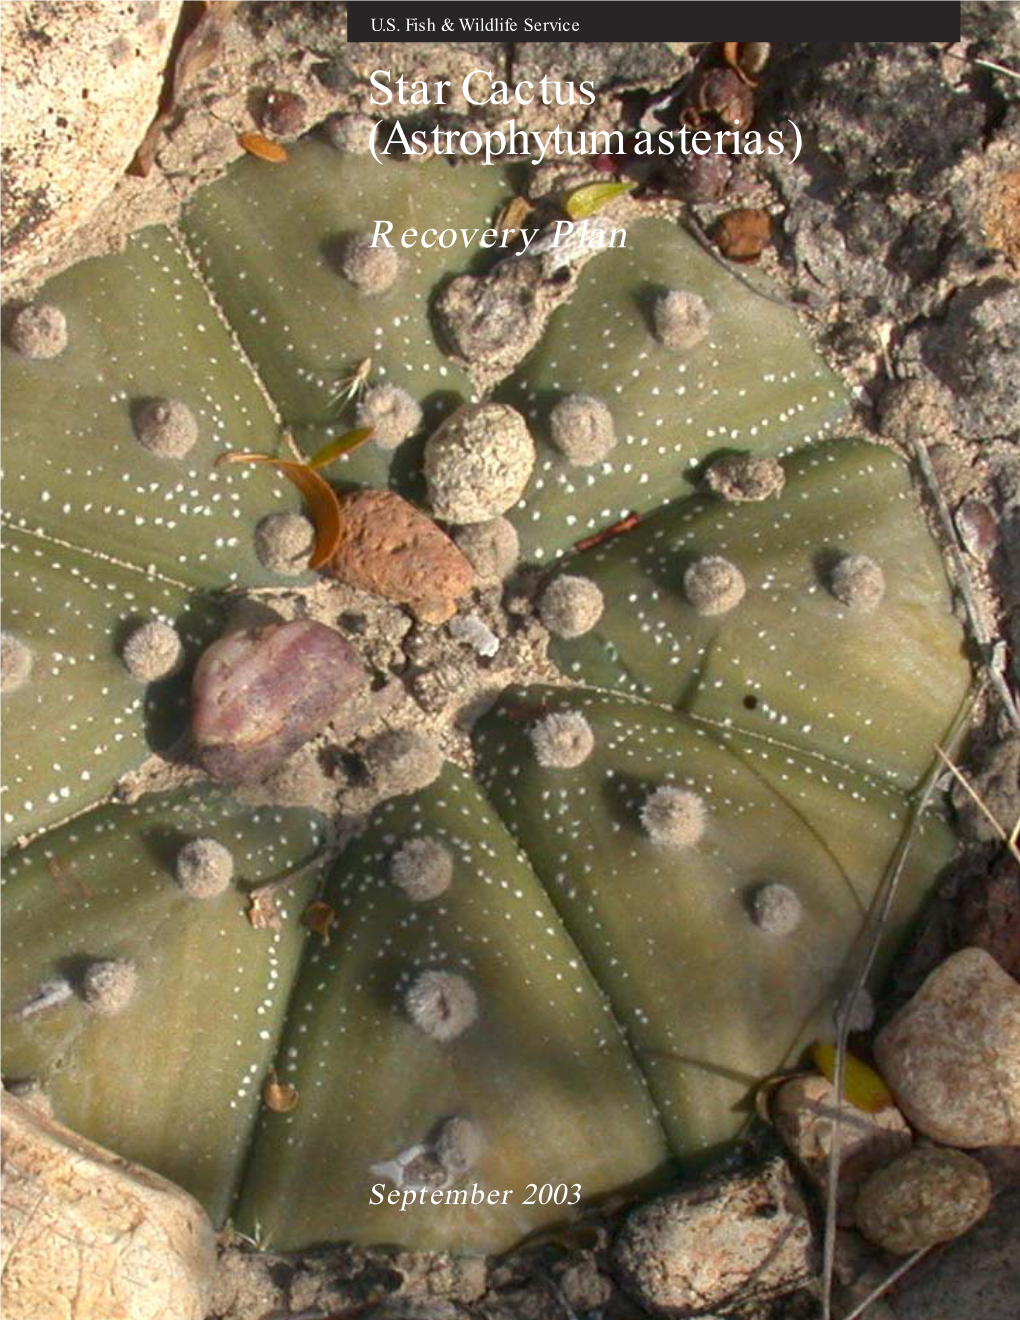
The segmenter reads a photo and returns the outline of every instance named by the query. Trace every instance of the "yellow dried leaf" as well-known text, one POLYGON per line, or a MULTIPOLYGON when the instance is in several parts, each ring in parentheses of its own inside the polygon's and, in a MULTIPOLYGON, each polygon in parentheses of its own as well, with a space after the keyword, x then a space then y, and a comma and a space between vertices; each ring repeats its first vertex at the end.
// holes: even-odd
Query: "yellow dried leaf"
MULTIPOLYGON (((885 1083, 877 1072, 848 1052, 845 1059, 844 1074, 844 1098, 858 1109, 868 1113, 875 1113, 894 1104, 892 1095, 885 1083)), ((825 1077, 834 1085, 836 1051, 833 1043, 819 1040, 811 1048, 811 1058, 825 1077)))
POLYGON ((613 201, 631 191, 635 185, 633 181, 615 181, 603 183, 594 183, 582 186, 574 190, 567 199, 564 208, 567 215, 571 220, 580 220, 594 215, 613 201))

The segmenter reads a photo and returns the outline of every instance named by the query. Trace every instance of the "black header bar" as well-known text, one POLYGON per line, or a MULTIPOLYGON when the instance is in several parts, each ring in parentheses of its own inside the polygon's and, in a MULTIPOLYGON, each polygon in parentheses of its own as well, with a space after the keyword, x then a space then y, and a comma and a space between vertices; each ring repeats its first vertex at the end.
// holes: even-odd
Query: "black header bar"
POLYGON ((348 5, 348 41, 445 42, 477 40, 590 42, 699 40, 754 39, 775 42, 911 41, 954 42, 960 37, 960 3, 943 0, 772 0, 628 0, 624 3, 596 3, 589 0, 546 0, 540 3, 488 3, 483 0, 441 3, 389 3, 384 0, 352 0, 348 5))

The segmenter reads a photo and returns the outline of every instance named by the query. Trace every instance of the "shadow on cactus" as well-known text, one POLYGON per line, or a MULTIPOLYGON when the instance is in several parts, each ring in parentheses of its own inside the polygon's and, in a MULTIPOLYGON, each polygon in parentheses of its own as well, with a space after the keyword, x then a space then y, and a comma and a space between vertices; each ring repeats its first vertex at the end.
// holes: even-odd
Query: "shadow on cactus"
MULTIPOLYGON (((214 1216, 279 1249, 345 1239, 467 1251, 498 1251, 602 1194, 660 1177, 672 1159, 698 1160, 739 1133, 754 1085, 827 1031, 867 909, 894 855, 907 850, 886 956, 951 848, 946 827, 913 798, 965 698, 970 677, 940 563, 896 456, 860 442, 827 439, 843 396, 787 311, 723 269, 666 220, 635 223, 629 248, 595 257, 517 372, 481 403, 434 335, 431 302, 465 261, 457 250, 380 254, 363 241, 370 222, 488 226, 508 194, 501 172, 441 163, 384 166, 307 141, 272 179, 250 160, 194 200, 179 231, 146 230, 120 255, 87 263, 51 282, 5 343, 8 586, 4 636, 5 1078, 39 1081, 59 1120, 189 1187, 214 1216), (405 792, 381 803, 338 860, 322 861, 330 823, 307 810, 249 806, 225 787, 198 783, 124 804, 113 790, 151 749, 182 748, 193 662, 223 628, 225 594, 274 585, 305 591, 309 535, 295 492, 263 471, 215 464, 225 449, 278 452, 284 427, 308 455, 356 423, 376 433, 329 472, 342 489, 385 486, 430 505, 471 561, 408 504, 374 494, 359 506, 364 530, 398 506, 407 528, 401 573, 456 555, 462 581, 435 605, 423 587, 387 586, 427 626, 447 620, 487 663, 499 641, 471 612, 476 595, 510 573, 518 541, 525 562, 567 561, 544 579, 536 607, 567 685, 507 689, 474 729, 473 770, 421 756, 406 731, 391 733, 385 755, 405 757, 405 792), (276 879, 275 904, 253 924, 250 889, 276 879), (559 1202, 529 1195, 529 1184, 567 1188, 559 1202)), ((200 764, 228 783, 250 779, 290 748, 292 710, 318 732, 348 692, 339 682, 310 716, 300 670, 290 672, 281 729, 238 750, 217 742, 232 705, 196 716, 200 764)), ((367 687, 354 636, 298 622, 272 634, 283 668, 314 632, 320 668, 350 667, 350 691, 367 687)), ((228 672, 240 728, 255 632, 233 637, 200 667, 228 672)), ((330 570, 346 582, 357 568, 338 554, 330 570)))

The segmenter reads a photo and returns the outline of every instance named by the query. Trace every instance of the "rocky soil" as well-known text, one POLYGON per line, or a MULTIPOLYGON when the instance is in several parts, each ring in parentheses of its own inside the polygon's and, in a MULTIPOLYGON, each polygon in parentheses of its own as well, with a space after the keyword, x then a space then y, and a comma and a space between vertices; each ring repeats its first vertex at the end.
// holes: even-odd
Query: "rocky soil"
MULTIPOLYGON (((933 1139, 970 1150, 961 1177, 986 1213, 962 1238, 934 1247, 867 1315, 873 1320, 1009 1320, 1020 1288, 1014 1226, 1020 1186, 1018 1077, 1008 1055, 1016 1034, 1020 941, 1020 868, 1002 840, 1020 819, 1020 722, 1010 700, 1020 683, 1020 73, 1020 15, 1015 4, 967 3, 962 42, 948 49, 922 43, 775 47, 755 92, 757 123, 794 119, 805 133, 800 160, 740 161, 719 186, 665 174, 642 179, 656 205, 688 204, 684 221, 704 236, 735 206, 768 211, 771 237, 760 261, 814 329, 825 355, 853 387, 857 430, 915 456, 920 443, 931 457, 922 484, 934 531, 945 547, 983 683, 969 740, 940 784, 958 823, 961 849, 878 1011, 879 1056, 888 1079, 913 1064, 896 1042, 924 1029, 925 1007, 946 993, 931 971, 965 947, 970 1001, 988 1002, 990 1049, 1006 1061, 993 1081, 1017 1108, 988 1113, 987 1095, 946 1135, 896 1083, 892 1089, 916 1132, 895 1119, 854 1132, 843 1177, 866 1185, 878 1139, 881 1161, 933 1139), (890 1023, 924 983, 924 994, 890 1023)), ((791 1165, 775 1132, 763 1123, 708 1180, 632 1212, 621 1202, 501 1259, 488 1262, 342 1248, 277 1259, 224 1237, 209 1320, 324 1320, 331 1316, 565 1320, 696 1314, 796 1320, 816 1315, 827 1136, 824 1083, 801 1089, 786 1140, 796 1156, 791 1165)), ((8 255, 6 308, 26 299, 45 277, 86 255, 114 249, 141 224, 174 220, 183 201, 239 155, 238 133, 266 128, 267 92, 283 90, 304 102, 278 136, 293 136, 337 111, 367 111, 370 70, 445 78, 483 67, 512 81, 539 70, 555 78, 594 78, 600 95, 583 127, 630 126, 679 114, 711 52, 686 44, 348 46, 337 5, 244 3, 203 38, 208 59, 163 92, 164 121, 147 174, 120 174, 131 157, 105 152, 105 166, 30 204, 38 153, 5 165, 14 218, 4 232, 8 255)), ((525 575, 479 594, 474 612, 500 643, 498 662, 369 594, 331 582, 300 594, 285 587, 236 601, 241 620, 348 617, 361 655, 377 679, 358 718, 363 740, 388 727, 416 727, 463 761, 475 712, 506 683, 553 676, 532 602, 536 581, 525 575)), ((324 759, 322 743, 298 755, 270 790, 277 800, 313 802, 354 821, 375 796, 345 761, 324 759)), ((841 1214, 836 1263, 837 1295, 845 1310, 901 1259, 853 1231, 853 1206, 841 1214)), ((133 146, 140 146, 155 105, 151 82, 125 94, 133 146)), ((48 149, 99 157, 95 124, 70 122, 48 149)), ((127 796, 193 771, 155 761, 122 788, 127 796)), ((176 22, 175 6, 118 5, 124 25, 176 22)), ((124 31, 110 33, 108 62, 113 70, 124 31)), ((523 127, 544 128, 540 106, 523 127)), ((93 74, 76 70, 75 96, 93 74)))

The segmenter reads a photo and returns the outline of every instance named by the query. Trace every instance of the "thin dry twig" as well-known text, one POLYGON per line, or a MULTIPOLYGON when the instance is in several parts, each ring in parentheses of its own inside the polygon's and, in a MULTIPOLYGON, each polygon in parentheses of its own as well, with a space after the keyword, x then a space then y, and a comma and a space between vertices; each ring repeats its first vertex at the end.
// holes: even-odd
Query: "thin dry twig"
POLYGON ((1020 710, 1005 680, 1003 658, 1005 652, 1000 640, 991 636, 982 615, 964 558, 961 552, 955 527, 925 444, 916 439, 912 446, 926 487, 936 507, 952 560, 955 578, 988 679, 998 695, 1008 718, 1016 731, 1020 733, 1020 710))
MULTIPOLYGON (((835 1016, 836 1033, 833 1081, 834 1107, 831 1144, 828 1161, 822 1277, 822 1320, 832 1320, 832 1292, 834 1275, 838 1195, 847 1045, 854 1008, 870 974, 909 851, 915 827, 929 806, 939 775, 939 763, 935 760, 919 789, 919 794, 907 819, 895 854, 868 911, 862 936, 858 966, 849 986, 841 997, 835 1016)), ((958 713, 947 742, 952 746, 968 724, 975 699, 973 695, 958 713)))
POLYGON ((1020 820, 1016 823, 1012 835, 1008 835, 1005 829, 985 802, 960 769, 940 746, 936 746, 936 752, 979 808, 1016 860, 1020 863, 1020 851, 1017 847, 1017 838, 1020 833, 1020 820))
POLYGON ((898 1266, 841 1320, 856 1320, 896 1282, 922 1258, 932 1250, 932 1246, 927 1246, 916 1251, 898 1266))
POLYGON ((248 892, 249 905, 246 914, 251 925, 257 929, 281 929, 283 923, 275 904, 275 898, 282 891, 313 872, 323 869, 339 855, 341 849, 337 847, 328 847, 322 849, 309 860, 273 880, 252 889, 248 892))

